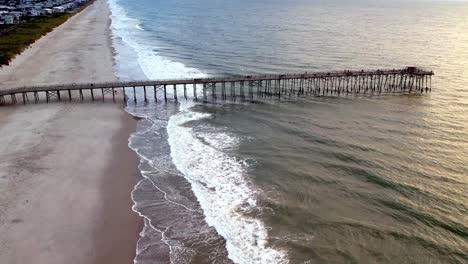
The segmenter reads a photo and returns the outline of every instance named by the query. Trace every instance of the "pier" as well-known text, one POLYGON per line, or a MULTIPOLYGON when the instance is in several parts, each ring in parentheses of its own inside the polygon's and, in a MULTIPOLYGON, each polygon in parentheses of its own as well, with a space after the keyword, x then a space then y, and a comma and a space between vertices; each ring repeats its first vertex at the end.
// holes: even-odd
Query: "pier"
POLYGON ((31 86, 0 89, 0 105, 23 103, 21 104, 58 101, 111 100, 115 102, 122 99, 125 103, 129 100, 149 102, 151 100, 155 102, 176 102, 181 99, 187 100, 189 99, 206 102, 220 100, 250 100, 272 98, 279 99, 287 97, 326 96, 371 95, 398 93, 426 93, 432 91, 432 78, 433 72, 414 67, 409 67, 402 69, 380 70, 340 71, 288 74, 281 74, 229 77, 221 77, 190 79, 119 82, 79 84, 66 84, 42 86, 31 86))

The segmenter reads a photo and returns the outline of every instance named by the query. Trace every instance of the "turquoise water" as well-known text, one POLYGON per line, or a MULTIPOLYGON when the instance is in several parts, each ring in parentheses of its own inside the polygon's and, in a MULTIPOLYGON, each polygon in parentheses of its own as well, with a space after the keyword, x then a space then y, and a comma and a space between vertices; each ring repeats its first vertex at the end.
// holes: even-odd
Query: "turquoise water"
POLYGON ((142 158, 140 168, 144 177, 133 193, 137 211, 146 217, 146 227, 139 242, 137 263, 466 263, 468 256, 468 5, 462 2, 400 1, 389 3, 381 1, 328 1, 296 0, 290 1, 262 0, 246 1, 184 0, 138 1, 110 0, 113 17, 114 45, 117 51, 116 73, 123 79, 198 77, 224 75, 276 73, 371 68, 397 68, 413 65, 435 70, 432 94, 371 97, 320 97, 288 102, 269 101, 255 104, 198 104, 183 101, 178 105, 129 105, 128 111, 144 118, 129 142, 142 158))

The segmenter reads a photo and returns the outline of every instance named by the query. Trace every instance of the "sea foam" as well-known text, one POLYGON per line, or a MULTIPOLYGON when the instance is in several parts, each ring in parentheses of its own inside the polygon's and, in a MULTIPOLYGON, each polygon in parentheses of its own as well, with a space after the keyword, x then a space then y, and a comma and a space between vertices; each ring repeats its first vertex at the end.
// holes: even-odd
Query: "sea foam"
POLYGON ((231 135, 218 133, 214 140, 209 133, 197 133, 193 128, 182 125, 186 122, 208 117, 207 114, 191 112, 187 107, 179 113, 171 117, 168 124, 169 140, 171 147, 171 155, 176 166, 186 177, 192 185, 193 190, 199 201, 205 215, 208 224, 214 226, 218 233, 225 238, 229 257, 236 263, 286 263, 286 256, 283 252, 267 246, 267 231, 265 226, 260 220, 245 216, 246 212, 252 211, 256 206, 256 191, 246 179, 246 163, 236 159, 219 150, 225 142, 237 141, 231 135), (210 144, 205 144, 201 139, 210 137, 210 144))
MULTIPOLYGON (((237 147, 240 139, 229 133, 220 131, 213 127, 204 127, 203 132, 198 132, 186 122, 209 118, 210 114, 192 111, 193 102, 180 100, 180 112, 170 117, 167 126, 168 137, 172 160, 177 169, 181 172, 190 183, 193 191, 204 213, 206 222, 215 228, 220 235, 225 238, 229 258, 236 263, 287 263, 287 253, 267 245, 268 233, 265 225, 260 219, 245 215, 257 206, 257 190, 247 179, 247 164, 243 161, 229 155, 222 149, 237 147)), ((140 21, 128 16, 123 8, 114 0, 109 0, 112 16, 112 29, 114 37, 118 37, 136 53, 139 66, 148 79, 200 78, 208 76, 197 69, 189 67, 179 62, 175 62, 161 56, 155 51, 155 47, 145 44, 141 35, 144 31, 139 30, 140 21)), ((152 118, 143 111, 126 110, 141 117, 152 118)), ((151 164, 151 158, 144 155, 135 149, 142 159, 146 159, 151 164)), ((169 88, 168 93, 173 91, 169 88)), ((170 245, 168 241, 163 242, 170 245)))

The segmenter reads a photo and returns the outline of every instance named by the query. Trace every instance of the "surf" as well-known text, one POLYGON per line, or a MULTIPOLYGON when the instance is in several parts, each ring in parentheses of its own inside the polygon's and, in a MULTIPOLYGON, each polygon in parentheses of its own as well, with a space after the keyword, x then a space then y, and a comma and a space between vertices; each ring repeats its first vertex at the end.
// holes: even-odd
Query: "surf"
MULTIPOLYGON (((203 127, 203 132, 198 132, 188 124, 211 117, 211 114, 196 112, 191 109, 197 104, 191 101, 179 101, 179 112, 169 117, 166 126, 172 162, 190 184, 204 215, 206 223, 214 228, 226 241, 226 248, 230 259, 236 263, 287 263, 287 253, 269 246, 267 228, 261 220, 246 214, 257 207, 256 195, 258 191, 248 179, 247 171, 248 167, 246 162, 232 157, 222 150, 228 147, 234 149, 238 144, 239 140, 235 135, 220 131, 213 127, 203 127)), ((187 66, 180 62, 176 62, 159 55, 152 46, 140 43, 138 39, 144 39, 146 33, 137 27, 142 24, 138 19, 130 17, 122 6, 118 4, 116 0, 109 0, 109 4, 112 14, 112 31, 115 37, 119 38, 136 56, 136 61, 147 79, 203 78, 208 76, 198 69, 187 66)), ((151 123, 155 121, 150 109, 155 106, 148 105, 147 107, 137 107, 127 106, 126 111, 136 116, 149 119, 151 123)), ((153 166, 158 166, 153 161, 150 155, 145 155, 135 142, 136 135, 132 135, 129 140, 129 145, 139 156, 142 161, 153 166)), ((134 210, 146 219, 144 228, 151 228, 161 233, 161 238, 170 249, 171 254, 174 254, 164 230, 159 229, 152 224, 148 217, 138 210, 138 206, 134 206, 134 210)), ((144 180, 148 180, 145 171, 141 171, 144 180)), ((124 60, 130 60, 131 56, 127 56, 124 60)), ((145 129, 139 134, 145 134, 145 129)), ((178 203, 167 199, 171 203, 178 203)), ((154 170, 162 168, 153 167, 154 170)), ((169 94, 173 91, 168 89, 169 94)))

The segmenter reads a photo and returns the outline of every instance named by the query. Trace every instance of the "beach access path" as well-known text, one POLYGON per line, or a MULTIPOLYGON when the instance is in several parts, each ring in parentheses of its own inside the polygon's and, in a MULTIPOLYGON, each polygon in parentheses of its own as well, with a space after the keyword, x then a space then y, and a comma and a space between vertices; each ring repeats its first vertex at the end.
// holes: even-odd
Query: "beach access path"
MULTIPOLYGON (((135 130, 136 121, 123 110, 124 104, 102 103, 59 103, 0 107, 0 263, 18 264, 31 263, 40 264, 133 263, 136 244, 142 221, 131 209, 133 203, 130 196, 138 176, 136 154, 127 146, 129 134, 135 130)), ((26 85, 115 80, 110 34, 110 13, 106 0, 97 0, 96 2, 35 43, 7 66, 0 69, 0 89, 13 86, 26 85)))

